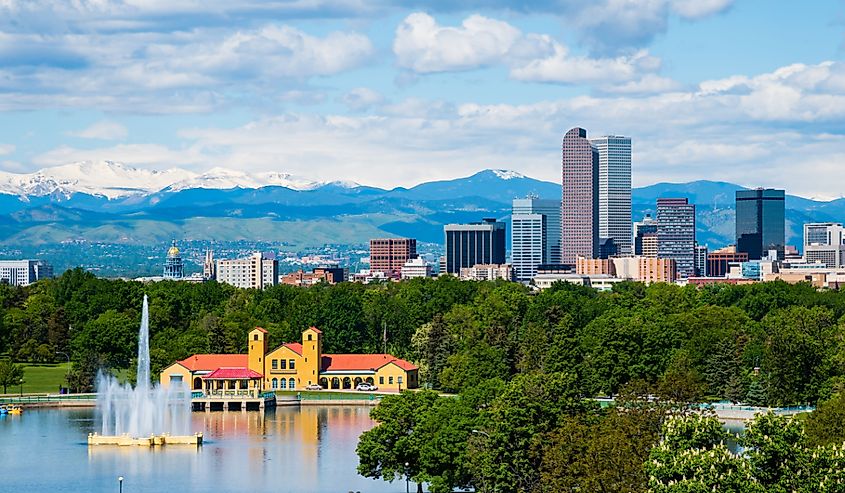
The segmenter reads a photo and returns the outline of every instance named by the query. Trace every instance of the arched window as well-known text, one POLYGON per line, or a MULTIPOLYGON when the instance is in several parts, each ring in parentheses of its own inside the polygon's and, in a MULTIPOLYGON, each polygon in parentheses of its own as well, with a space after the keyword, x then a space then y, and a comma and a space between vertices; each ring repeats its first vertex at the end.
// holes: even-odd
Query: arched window
POLYGON ((290 378, 289 381, 289 388, 291 389, 295 389, 295 387, 296 387, 294 378, 290 378))
POLYGON ((280 387, 281 389, 285 389, 286 387, 286 379, 282 378, 281 380, 280 378, 280 387))
POLYGON ((273 389, 277 389, 278 387, 278 380, 277 378, 273 378, 272 381, 272 387, 273 389))

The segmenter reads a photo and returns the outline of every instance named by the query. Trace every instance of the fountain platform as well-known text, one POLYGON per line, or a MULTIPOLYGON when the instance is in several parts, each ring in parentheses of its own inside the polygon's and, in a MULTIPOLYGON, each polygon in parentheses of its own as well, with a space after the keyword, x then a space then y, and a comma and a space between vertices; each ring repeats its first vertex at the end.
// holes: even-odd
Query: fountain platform
POLYGON ((191 445, 198 446, 202 444, 203 438, 203 433, 198 433, 191 435, 171 435, 167 434, 153 435, 146 437, 132 437, 128 435, 100 435, 96 433, 89 433, 88 438, 88 446, 97 445, 138 446, 145 446, 149 447, 153 446, 176 445, 191 445))

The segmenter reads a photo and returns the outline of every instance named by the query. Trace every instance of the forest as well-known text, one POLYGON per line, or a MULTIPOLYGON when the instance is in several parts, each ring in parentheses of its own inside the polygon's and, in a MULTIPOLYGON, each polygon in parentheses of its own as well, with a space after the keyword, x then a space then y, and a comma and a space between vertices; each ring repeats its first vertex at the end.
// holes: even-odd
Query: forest
POLYGON ((424 387, 454 393, 495 378, 507 382, 522 374, 572 373, 580 396, 614 396, 630 381, 644 382, 656 392, 697 400, 721 400, 778 406, 814 403, 832 397, 845 379, 845 347, 843 339, 845 293, 777 282, 741 286, 719 285, 700 288, 661 284, 622 283, 606 293, 562 283, 538 294, 521 285, 507 282, 467 282, 448 277, 369 285, 346 283, 305 288, 280 285, 263 290, 243 290, 213 282, 200 283, 170 282, 147 283, 102 279, 79 268, 27 287, 0 286, 0 352, 15 361, 47 362, 65 359, 64 353, 73 361, 72 388, 89 390, 96 370, 115 371, 133 367, 143 294, 149 295, 153 373, 193 353, 245 352, 247 332, 257 325, 269 330, 271 346, 300 339, 301 330, 312 325, 324 330, 324 352, 388 352, 419 365, 424 387))

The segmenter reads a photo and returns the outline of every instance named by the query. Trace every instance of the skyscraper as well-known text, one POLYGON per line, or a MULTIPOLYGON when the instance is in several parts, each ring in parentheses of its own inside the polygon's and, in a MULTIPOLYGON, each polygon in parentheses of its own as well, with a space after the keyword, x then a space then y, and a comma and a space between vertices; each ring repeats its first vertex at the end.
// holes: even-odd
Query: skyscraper
POLYGON ((736 243, 737 251, 747 253, 750 260, 759 260, 771 250, 777 250, 778 259, 784 259, 785 229, 785 194, 784 190, 758 188, 753 190, 736 190, 736 243))
POLYGON ((445 242, 445 272, 440 273, 460 274, 461 268, 472 267, 477 264, 505 264, 505 224, 490 218, 485 218, 482 222, 465 224, 449 224, 444 226, 445 242))
POLYGON ((597 151, 599 156, 598 173, 598 219, 599 237, 604 238, 612 238, 620 254, 632 254, 631 171, 631 138, 611 135, 592 139, 590 141, 597 151))
POLYGON ((522 281, 530 280, 536 273, 537 266, 541 264, 555 264, 560 263, 560 202, 555 200, 545 200, 534 197, 529 197, 522 199, 514 199, 511 220, 511 238, 512 262, 516 279, 522 281))
POLYGON ((416 247, 416 239, 410 238, 380 238, 380 239, 370 239, 370 270, 373 272, 382 272, 388 277, 396 279, 400 279, 402 268, 407 261, 417 256, 416 247))
POLYGON ((685 278, 695 275, 696 222, 695 213, 695 205, 689 204, 687 198, 658 198, 657 202, 658 244, 658 257, 675 259, 678 277, 685 278))
POLYGON ((566 133, 562 142, 562 190, 561 213, 561 263, 575 265, 577 257, 595 258, 598 254, 599 233, 598 208, 598 169, 599 157, 597 151, 587 138, 586 130, 575 127, 566 133))

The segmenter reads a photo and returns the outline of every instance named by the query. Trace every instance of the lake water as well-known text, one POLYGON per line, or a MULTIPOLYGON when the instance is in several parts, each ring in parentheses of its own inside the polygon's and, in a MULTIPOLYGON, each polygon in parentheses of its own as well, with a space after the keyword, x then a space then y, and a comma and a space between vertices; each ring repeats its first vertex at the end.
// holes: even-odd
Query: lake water
POLYGON ((375 425, 369 417, 370 407, 344 406, 303 406, 302 408, 282 407, 266 412, 193 413, 192 420, 194 431, 203 432, 205 442, 201 447, 173 446, 159 448, 125 447, 89 447, 86 442, 88 433, 95 430, 94 409, 60 409, 28 410, 21 416, 0 416, 0 491, 17 493, 58 492, 118 492, 118 476, 124 476, 123 491, 127 493, 146 492, 226 492, 345 493, 349 491, 367 493, 400 493, 405 491, 405 480, 390 483, 363 478, 356 473, 357 461, 355 449, 359 435, 375 425))

